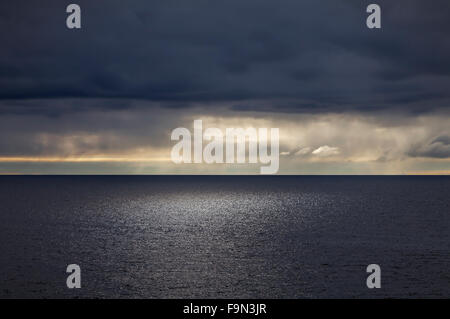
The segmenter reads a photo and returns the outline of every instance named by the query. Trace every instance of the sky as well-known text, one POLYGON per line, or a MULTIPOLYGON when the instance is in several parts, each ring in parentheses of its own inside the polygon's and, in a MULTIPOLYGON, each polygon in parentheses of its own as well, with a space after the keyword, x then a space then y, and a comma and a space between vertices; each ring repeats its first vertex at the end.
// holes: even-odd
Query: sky
POLYGON ((280 174, 450 174, 450 2, 446 0, 425 1, 421 0, 373 1, 353 0, 203 0, 81 1, 18 0, 0 2, 0 174, 258 174, 260 165, 175 164, 170 161, 171 130, 180 127, 192 128, 194 119, 202 119, 204 127, 263 127, 280 129, 280 174), (366 6, 371 3, 378 3, 382 10, 382 29, 366 28, 366 6), (73 2, 80 5, 82 28, 78 30, 66 28, 66 6, 73 2))

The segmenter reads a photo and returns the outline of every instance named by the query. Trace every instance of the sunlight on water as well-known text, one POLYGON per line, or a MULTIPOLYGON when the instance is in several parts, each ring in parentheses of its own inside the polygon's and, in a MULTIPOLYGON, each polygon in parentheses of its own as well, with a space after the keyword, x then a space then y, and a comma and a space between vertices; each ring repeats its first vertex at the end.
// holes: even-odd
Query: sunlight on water
POLYGON ((70 297, 74 294, 87 297, 188 297, 193 298, 238 297, 263 298, 403 296, 446 296, 449 292, 448 280, 450 237, 449 203, 447 198, 450 178, 383 177, 280 177, 264 178, 256 177, 4 177, 0 179, 2 210, 0 216, 2 271, 0 297, 70 297), (365 266, 377 262, 383 266, 383 289, 369 293, 365 285, 365 266), (81 265, 83 270, 83 288, 77 292, 65 290, 65 267, 72 262, 81 265))

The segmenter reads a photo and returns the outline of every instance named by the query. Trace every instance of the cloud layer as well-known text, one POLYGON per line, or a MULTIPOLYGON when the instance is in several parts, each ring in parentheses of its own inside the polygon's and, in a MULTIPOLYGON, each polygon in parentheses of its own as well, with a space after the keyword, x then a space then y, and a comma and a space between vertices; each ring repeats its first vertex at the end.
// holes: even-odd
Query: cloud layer
MULTIPOLYGON (((126 164, 77 164, 75 172, 185 172, 194 168, 129 163, 139 159, 159 160, 170 155, 170 131, 177 127, 191 127, 193 119, 201 119, 211 127, 279 127, 281 135, 282 172, 307 173, 435 171, 450 171, 449 123, 450 119, 450 37, 449 0, 397 0, 377 0, 382 9, 382 30, 369 30, 365 25, 367 0, 299 0, 157 1, 140 0, 76 1, 82 7, 82 30, 68 30, 65 25, 67 3, 47 0, 37 1, 15 0, 0 3, 0 130, 0 172, 64 172, 67 164, 25 164, 34 160, 90 159, 107 158, 125 159, 126 164)), ((224 168, 200 167, 199 171, 228 170, 224 168)))
MULTIPOLYGON (((176 109, 200 103, 213 107, 219 102, 227 102, 230 108, 240 111, 304 112, 366 111, 393 109, 420 112, 449 107, 450 93, 450 51, 448 10, 450 5, 447 0, 425 1, 378 1, 383 11, 382 30, 369 30, 365 25, 367 1, 351 0, 299 1, 295 0, 161 1, 79 1, 82 9, 82 30, 65 29, 65 3, 45 0, 35 3, 18 0, 0 3, 0 28, 8 31, 0 33, 0 100, 11 100, 81 98, 111 98, 118 102, 85 107, 104 107, 112 109, 131 107, 123 100, 140 99, 161 103, 166 107, 176 109)), ((68 111, 65 107, 49 104, 45 106, 16 101, 18 111, 57 113, 68 111)), ((16 108, 2 102, 0 112, 17 112, 16 108)))

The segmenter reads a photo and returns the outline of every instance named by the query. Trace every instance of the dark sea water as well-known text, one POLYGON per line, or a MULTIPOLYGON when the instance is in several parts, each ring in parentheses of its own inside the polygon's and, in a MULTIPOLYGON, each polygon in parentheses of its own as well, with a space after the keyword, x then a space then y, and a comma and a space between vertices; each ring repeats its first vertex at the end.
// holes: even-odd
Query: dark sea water
POLYGON ((51 298, 81 297, 164 298, 335 298, 427 297, 450 298, 450 177, 289 177, 285 176, 221 177, 138 176, 121 177, 0 177, 0 297, 51 298), (382 288, 369 290, 366 285, 366 267, 370 264, 380 264, 382 271, 382 288), (82 288, 70 290, 66 287, 66 267, 70 264, 80 264, 82 275, 82 288))

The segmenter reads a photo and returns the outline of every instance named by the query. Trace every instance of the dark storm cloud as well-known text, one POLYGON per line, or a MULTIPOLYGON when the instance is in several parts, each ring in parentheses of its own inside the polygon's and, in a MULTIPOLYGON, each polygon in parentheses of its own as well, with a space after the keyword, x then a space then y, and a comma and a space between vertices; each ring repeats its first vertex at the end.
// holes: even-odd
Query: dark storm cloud
POLYGON ((435 143, 440 143, 444 145, 450 145, 450 136, 444 135, 445 136, 440 136, 435 139, 432 143, 434 144, 435 143))
POLYGON ((417 157, 438 158, 442 159, 446 158, 450 158, 450 136, 444 135, 436 138, 429 143, 422 145, 414 145, 410 151, 408 155, 412 157, 417 157))
POLYGON ((376 1, 383 7, 382 30, 368 30, 365 25, 367 1, 232 0, 224 1, 78 1, 82 9, 82 30, 68 30, 65 26, 65 1, 16 1, 0 3, 0 96, 2 113, 42 113, 50 116, 75 110, 61 102, 71 98, 108 99, 110 104, 85 105, 85 109, 104 107, 115 109, 131 107, 127 100, 140 99, 161 103, 175 109, 198 103, 210 105, 220 102, 229 102, 232 109, 239 110, 282 112, 312 112, 354 110, 395 109, 423 112, 431 109, 448 107, 450 98, 450 41, 448 36, 450 5, 449 0, 427 1, 376 1), (61 101, 52 103, 28 102, 44 100, 61 101))

